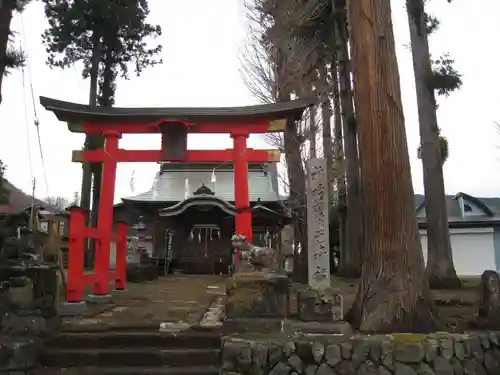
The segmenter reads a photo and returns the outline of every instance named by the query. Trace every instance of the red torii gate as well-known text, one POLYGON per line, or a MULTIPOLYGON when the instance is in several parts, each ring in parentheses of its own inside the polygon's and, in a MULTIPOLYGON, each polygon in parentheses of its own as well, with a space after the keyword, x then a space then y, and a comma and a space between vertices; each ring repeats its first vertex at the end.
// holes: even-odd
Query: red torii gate
POLYGON ((104 149, 74 151, 72 161, 81 163, 98 162, 103 164, 97 228, 85 228, 85 211, 77 207, 70 208, 70 238, 67 285, 67 302, 81 302, 83 298, 83 286, 93 282, 93 293, 98 296, 109 295, 109 280, 115 279, 115 290, 125 289, 126 243, 127 231, 125 222, 118 224, 117 231, 113 233, 113 207, 117 162, 124 162, 234 162, 234 189, 235 205, 238 211, 235 221, 235 231, 252 241, 252 218, 249 209, 248 162, 259 162, 280 161, 279 150, 255 150, 247 147, 247 139, 250 133, 283 132, 288 119, 295 120, 301 117, 304 109, 314 104, 314 99, 303 99, 273 104, 226 108, 117 108, 95 107, 40 97, 41 104, 56 115, 59 120, 66 122, 71 132, 103 135, 105 139, 104 149), (189 133, 229 133, 233 139, 233 149, 223 150, 187 150, 187 137, 189 133), (119 138, 124 134, 161 134, 161 150, 128 150, 119 148, 119 138), (84 243, 86 238, 95 238, 97 242, 94 275, 83 275, 84 243), (109 272, 110 249, 112 240, 116 242, 116 272, 109 272))

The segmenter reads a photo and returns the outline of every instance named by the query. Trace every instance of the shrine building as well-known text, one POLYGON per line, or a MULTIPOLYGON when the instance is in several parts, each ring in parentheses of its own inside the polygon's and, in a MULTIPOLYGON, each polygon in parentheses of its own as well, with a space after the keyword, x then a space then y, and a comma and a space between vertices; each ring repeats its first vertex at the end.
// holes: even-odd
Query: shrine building
MULTIPOLYGON (((125 221, 129 223, 127 235, 137 237, 140 246, 145 248, 153 258, 159 258, 159 264, 170 258, 170 269, 191 273, 226 273, 231 262, 231 237, 235 232, 235 217, 238 211, 235 205, 234 188, 234 169, 232 163, 186 163, 170 162, 162 164, 149 191, 133 196, 122 198, 122 203, 115 206, 114 213, 115 221, 125 221)), ((249 163, 248 170, 249 201, 252 214, 252 225, 253 243, 262 246, 280 247, 280 230, 290 221, 290 214, 278 190, 277 161, 267 163, 249 163)))

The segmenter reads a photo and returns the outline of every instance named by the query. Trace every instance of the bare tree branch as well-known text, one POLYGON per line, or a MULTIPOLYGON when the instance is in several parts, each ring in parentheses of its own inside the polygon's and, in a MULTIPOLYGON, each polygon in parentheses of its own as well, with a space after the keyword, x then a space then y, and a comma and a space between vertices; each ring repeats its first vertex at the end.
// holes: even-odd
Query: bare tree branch
POLYGON ((46 203, 57 208, 61 209, 65 209, 70 206, 72 202, 68 199, 64 197, 56 196, 50 196, 43 199, 46 203))

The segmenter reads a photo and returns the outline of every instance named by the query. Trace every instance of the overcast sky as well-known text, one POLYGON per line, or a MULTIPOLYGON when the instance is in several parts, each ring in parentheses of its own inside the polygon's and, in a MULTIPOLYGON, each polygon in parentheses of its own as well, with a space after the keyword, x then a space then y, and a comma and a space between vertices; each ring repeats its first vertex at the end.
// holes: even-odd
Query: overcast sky
MULTIPOLYGON (((481 7, 471 0, 455 0, 451 5, 445 0, 432 0, 429 11, 442 21, 441 29, 431 38, 431 49, 436 56, 448 51, 456 61, 456 67, 463 75, 464 88, 445 99, 439 98, 439 125, 450 144, 450 157, 445 165, 444 172, 447 193, 453 194, 460 191, 477 196, 500 196, 500 135, 493 122, 500 119, 500 91, 496 88, 500 83, 500 50, 489 42, 500 35, 500 25, 497 18, 500 13, 500 3, 496 0, 481 0, 481 7)), ((147 70, 139 77, 118 81, 116 106, 235 106, 257 104, 240 77, 240 57, 248 27, 242 0, 149 0, 151 11, 150 22, 162 25, 163 34, 159 41, 163 46, 164 64, 147 70)), ((49 195, 71 197, 81 186, 81 165, 71 163, 71 150, 81 149, 84 135, 70 133, 64 123, 59 123, 53 114, 44 110, 38 103, 39 95, 81 103, 88 103, 88 82, 81 79, 79 66, 62 71, 52 70, 45 65, 46 55, 40 36, 47 25, 41 3, 35 2, 27 8, 22 17, 17 16, 13 22, 13 29, 19 31, 18 40, 24 40, 29 59, 29 69, 25 69, 26 84, 24 88, 22 71, 14 72, 4 80, 3 102, 0 106, 0 158, 8 167, 7 178, 25 191, 31 191, 32 173, 37 182, 36 194, 40 197, 49 195), (34 113, 29 84, 30 75, 34 90, 36 111, 40 120, 39 127, 45 163, 43 170, 34 123, 34 113)), ((414 187, 416 192, 423 192, 421 164, 416 155, 419 138, 407 20, 402 0, 393 0, 393 14, 414 187)), ((127 163, 118 166, 116 199, 149 190, 158 169, 156 164, 127 163), (133 192, 129 182, 133 173, 135 177, 133 192)), ((193 149, 222 148, 232 147, 229 136, 203 135, 190 137, 189 147, 193 149)), ((122 137, 121 147, 136 149, 159 149, 159 137, 135 135, 122 137)), ((250 147, 267 148, 258 136, 249 140, 250 147)))

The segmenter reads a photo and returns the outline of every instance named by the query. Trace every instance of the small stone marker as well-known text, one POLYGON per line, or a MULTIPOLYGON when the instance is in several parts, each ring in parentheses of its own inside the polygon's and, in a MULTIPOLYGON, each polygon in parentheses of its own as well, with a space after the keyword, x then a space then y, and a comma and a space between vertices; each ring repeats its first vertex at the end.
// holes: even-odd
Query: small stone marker
POLYGON ((218 327, 222 326, 222 322, 224 318, 225 302, 225 297, 220 296, 214 300, 204 314, 200 322, 200 327, 218 327))
POLYGON ((154 280, 158 278, 158 271, 157 266, 151 259, 149 255, 145 249, 139 249, 139 250, 127 254, 126 261, 126 267, 127 281, 134 282, 140 282, 154 280))
POLYGON ((134 252, 132 253, 128 253, 126 257, 126 260, 127 264, 138 264, 141 262, 140 255, 138 252, 134 252))
POLYGON ((343 320, 343 299, 341 295, 331 290, 324 290, 318 291, 308 286, 299 290, 297 294, 297 313, 299 321, 308 322, 323 322, 327 323, 331 322, 335 322, 343 320))
POLYGON ((161 323, 159 328, 159 332, 176 333, 186 330, 190 328, 189 324, 185 322, 180 321, 178 322, 165 322, 161 323))
POLYGON ((326 168, 326 160, 315 158, 307 161, 308 178, 307 191, 307 215, 308 237, 308 269, 309 285, 316 290, 324 290, 330 288, 330 263, 329 230, 328 183, 326 168))
POLYGON ((485 270, 481 276, 480 289, 479 310, 474 322, 477 328, 496 330, 500 329, 500 322, 499 318, 500 310, 500 276, 496 271, 490 270, 485 270))

